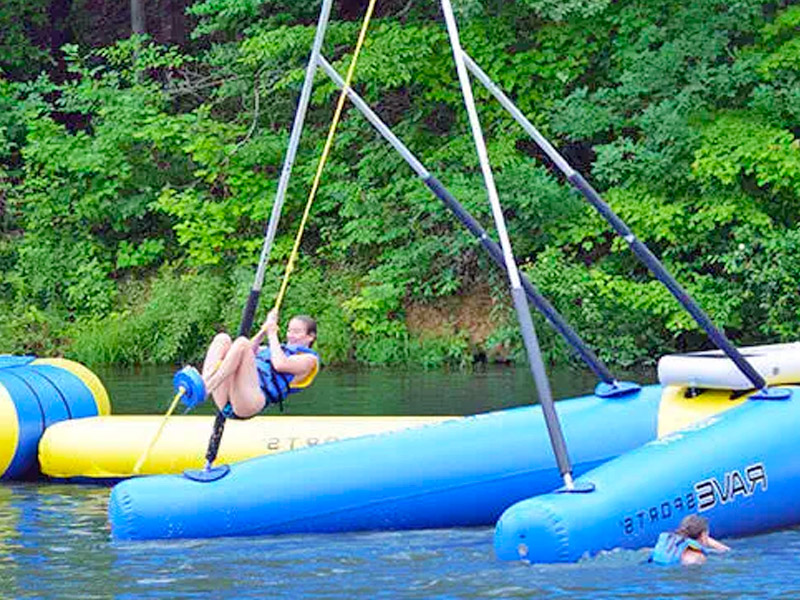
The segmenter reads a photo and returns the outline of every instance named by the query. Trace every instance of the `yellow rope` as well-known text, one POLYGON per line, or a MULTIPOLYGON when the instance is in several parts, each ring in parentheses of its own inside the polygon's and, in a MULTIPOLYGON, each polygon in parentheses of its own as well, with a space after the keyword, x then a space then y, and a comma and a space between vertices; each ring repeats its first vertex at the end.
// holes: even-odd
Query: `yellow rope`
MULTIPOLYGON (((275 304, 275 310, 279 309, 286 292, 288 281, 298 254, 300 244, 313 202, 320 184, 323 170, 331 149, 336 130, 342 113, 348 90, 353 78, 359 54, 363 45, 370 20, 377 0, 370 0, 344 83, 313 182, 305 208, 301 222, 287 265, 282 283, 275 304)), ((159 428, 146 449, 134 466, 133 473, 138 474, 145 461, 161 434, 169 418, 185 391, 182 386, 174 398, 159 428)), ((220 365, 218 362, 211 373, 216 372, 220 365)))
POLYGON ((139 474, 144 463, 161 434, 170 416, 175 409, 180 399, 184 394, 186 390, 181 386, 178 392, 175 396, 156 433, 151 440, 148 446, 135 465, 133 470, 133 474, 139 474))
POLYGON ((293 271, 304 229, 321 180, 323 169, 332 146, 335 134, 354 73, 358 57, 364 42, 368 26, 377 0, 370 0, 361 28, 354 52, 337 105, 315 176, 296 238, 287 265, 282 283, 275 302, 275 310, 279 309, 286 292, 290 273, 293 271))
MULTIPOLYGON (((349 88, 353 78, 359 54, 363 45, 370 20, 377 0, 370 0, 346 76, 317 169, 297 234, 287 265, 282 283, 275 302, 275 310, 279 309, 287 289, 289 277, 294 268, 300 244, 313 202, 319 187, 324 167, 330 152, 349 88)), ((175 396, 156 433, 151 440, 149 445, 134 466, 133 473, 138 474, 152 449, 159 438, 168 420, 186 390, 182 386, 175 396)), ((219 362, 211 373, 219 368, 219 362)))

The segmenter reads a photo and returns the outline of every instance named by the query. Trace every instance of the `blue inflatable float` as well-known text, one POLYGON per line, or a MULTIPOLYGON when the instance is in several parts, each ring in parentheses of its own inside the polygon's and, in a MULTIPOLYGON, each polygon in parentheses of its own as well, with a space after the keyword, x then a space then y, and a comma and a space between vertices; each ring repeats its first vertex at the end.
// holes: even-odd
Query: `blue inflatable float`
POLYGON ((586 473, 575 483, 592 484, 596 490, 586 494, 552 493, 523 501, 507 509, 496 526, 495 550, 498 557, 507 560, 523 559, 535 563, 575 561, 603 550, 653 546, 661 532, 675 529, 686 514, 699 513, 708 518, 714 537, 743 536, 796 525, 800 522, 800 462, 795 457, 798 447, 797 431, 800 424, 800 388, 792 387, 791 397, 784 401, 752 401, 686 430, 655 441, 586 473))
POLYGON ((94 374, 79 363, 59 358, 41 359, 31 356, 18 356, 0 355, 0 477, 4 479, 15 479, 35 476, 39 473, 37 457, 39 441, 47 427, 56 422, 77 418, 109 414, 110 408, 108 397, 102 384, 94 374))
MULTIPOLYGON (((523 498, 555 489, 562 483, 548 439, 542 411, 536 406, 493 412, 416 429, 364 437, 233 464, 228 475, 215 482, 198 482, 182 476, 154 476, 125 481, 113 488, 108 509, 112 533, 115 539, 188 538, 306 532, 331 532, 384 529, 408 529, 492 525, 504 510, 523 498)), ((677 391, 654 385, 621 397, 605 399, 593 395, 557 403, 576 474, 583 473, 670 430, 714 412, 732 407, 715 399, 689 403, 677 391)))

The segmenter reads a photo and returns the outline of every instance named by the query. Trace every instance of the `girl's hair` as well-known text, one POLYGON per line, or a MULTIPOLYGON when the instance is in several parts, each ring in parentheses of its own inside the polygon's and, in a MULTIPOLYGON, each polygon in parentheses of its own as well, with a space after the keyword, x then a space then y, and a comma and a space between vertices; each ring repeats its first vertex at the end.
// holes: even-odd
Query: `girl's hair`
POLYGON ((692 514, 683 518, 676 532, 678 534, 691 539, 697 539, 706 531, 708 531, 709 527, 707 519, 696 514, 692 514))
POLYGON ((304 325, 308 334, 313 335, 314 339, 310 342, 309 346, 313 346, 313 344, 316 340, 317 334, 317 323, 315 319, 308 315, 300 314, 292 317, 292 319, 296 319, 301 321, 304 325))

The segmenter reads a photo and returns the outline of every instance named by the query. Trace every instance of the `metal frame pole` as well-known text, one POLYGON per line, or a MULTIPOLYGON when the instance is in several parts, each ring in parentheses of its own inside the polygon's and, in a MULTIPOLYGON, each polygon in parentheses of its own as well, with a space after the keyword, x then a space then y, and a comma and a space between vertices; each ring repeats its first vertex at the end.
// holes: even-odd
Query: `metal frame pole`
POLYGON ((481 168, 503 253, 510 283, 512 296, 519 321, 524 344, 527 352, 532 374, 535 381, 551 442, 559 469, 567 489, 571 490, 574 486, 571 466, 561 428, 555 409, 552 394, 539 347, 525 294, 522 289, 517 266, 514 259, 485 144, 460 43, 457 27, 450 0, 441 0, 457 71, 481 168))
MULTIPOLYGON (((441 183, 437 178, 433 176, 408 148, 352 88, 348 88, 347 93, 351 102, 390 145, 395 149, 427 186, 456 216, 459 220, 485 248, 492 260, 502 268, 506 268, 502 250, 498 244, 490 238, 487 232, 441 183)), ((609 369, 521 272, 521 283, 528 298, 547 319, 606 386, 609 395, 630 392, 640 388, 633 383, 616 381, 609 369)), ((321 68, 341 90, 344 86, 344 80, 324 56, 320 56, 319 63, 321 68)))
POLYGON ((255 281, 254 288, 260 290, 263 283, 267 259, 271 251, 288 186, 292 169, 298 148, 313 87, 313 81, 321 55, 321 50, 329 19, 333 0, 323 0, 315 36, 305 75, 304 82, 294 120, 286 155, 281 173, 270 219, 267 228, 255 281))
MULTIPOLYGON (((306 69, 305 78, 295 115, 286 155, 281 173, 271 214, 266 230, 255 278, 242 314, 238 336, 247 336, 252 327, 262 288, 268 259, 277 229, 292 169, 303 128, 313 86, 313 81, 321 54, 321 50, 330 16, 333 0, 323 0, 310 56, 306 69)), ((226 418, 218 409, 205 457, 207 463, 202 471, 186 475, 199 480, 213 480, 225 474, 227 470, 220 470, 219 474, 212 471, 212 465, 216 459, 224 430, 226 418)))
POLYGON ((637 257, 673 295, 684 308, 706 332, 714 343, 725 353, 760 393, 753 397, 779 399, 787 396, 783 390, 771 390, 764 379, 728 339, 722 330, 716 327, 706 313, 667 270, 663 264, 611 209, 580 173, 574 170, 569 164, 481 68, 462 49, 461 56, 466 66, 511 115, 556 165, 569 181, 628 244, 637 257))

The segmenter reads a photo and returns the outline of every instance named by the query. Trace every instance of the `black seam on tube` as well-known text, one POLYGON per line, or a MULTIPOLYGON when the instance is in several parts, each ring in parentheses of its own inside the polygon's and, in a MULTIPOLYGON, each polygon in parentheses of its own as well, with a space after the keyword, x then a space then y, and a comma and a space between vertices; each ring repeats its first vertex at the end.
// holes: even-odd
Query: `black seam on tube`
MULTIPOLYGON (((36 371, 32 373, 44 379, 53 386, 61 400, 66 410, 69 419, 73 419, 71 408, 62 391, 56 383, 51 380, 46 374, 36 371)), ((85 383, 78 378, 82 386, 88 390, 96 406, 96 399, 90 389, 86 385, 85 383)), ((71 372, 69 374, 74 376, 71 372)))
MULTIPOLYGON (((46 422, 46 415, 42 403, 36 390, 22 377, 12 371, 8 371, 8 375, 21 382, 31 393, 36 402, 41 419, 41 425, 42 431, 44 431, 46 422)), ((22 368, 28 368, 27 366, 22 368)))

